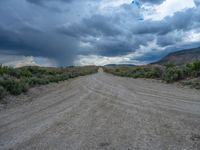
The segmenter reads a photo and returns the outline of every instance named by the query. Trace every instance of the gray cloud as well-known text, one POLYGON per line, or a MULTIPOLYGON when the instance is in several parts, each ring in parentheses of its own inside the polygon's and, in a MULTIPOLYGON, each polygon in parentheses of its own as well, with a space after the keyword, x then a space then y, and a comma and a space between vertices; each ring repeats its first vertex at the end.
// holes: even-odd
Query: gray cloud
MULTIPOLYGON (((190 46, 198 46, 200 43, 188 42, 186 43, 183 39, 184 33, 193 30, 200 32, 200 6, 173 14, 173 16, 167 17, 160 21, 146 20, 142 20, 140 12, 130 4, 124 4, 117 8, 111 8, 104 10, 99 10, 100 1, 92 0, 83 1, 79 0, 74 1, 70 0, 22 0, 20 4, 17 0, 9 0, 7 1, 1 1, 0 10, 0 17, 2 21, 0 23, 0 50, 1 54, 9 54, 22 56, 30 56, 50 58, 56 60, 61 65, 72 65, 77 55, 95 55, 111 57, 122 56, 141 50, 141 46, 148 47, 151 42, 156 41, 157 45, 166 49, 161 52, 152 53, 152 50, 144 56, 141 56, 139 60, 144 61, 157 59, 166 53, 171 51, 190 46), (59 11, 55 12, 52 8, 52 4, 56 4, 54 8, 59 11), (39 7, 38 5, 45 6, 49 6, 44 9, 44 7, 39 7), (32 5, 30 3, 33 3, 37 5, 32 5)), ((163 2, 163 0, 155 0, 151 1, 147 0, 143 0, 142 2, 151 4, 159 4, 163 2)), ((199 0, 195 0, 196 4, 199 4, 199 0)))
POLYGON ((195 5, 199 5, 200 4, 200 0, 195 0, 193 1, 197 4, 195 5))
MULTIPOLYGON (((144 20, 135 21, 133 22, 129 22, 129 16, 118 15, 107 16, 95 15, 89 18, 83 20, 77 24, 73 24, 66 27, 59 28, 59 32, 69 36, 75 37, 77 40, 92 44, 92 47, 87 47, 92 49, 87 51, 89 53, 97 53, 98 55, 109 56, 114 56, 125 55, 134 51, 138 49, 140 45, 147 45, 147 43, 156 40, 159 46, 164 47, 174 45, 178 42, 181 42, 182 38, 179 34, 184 31, 188 31, 199 25, 199 13, 196 8, 191 9, 186 10, 188 11, 175 13, 174 16, 167 17, 160 21, 144 20), (94 39, 99 38, 98 41, 94 39)), ((127 10, 129 14, 131 10, 127 10)))
POLYGON ((159 4, 165 1, 166 0, 141 0, 142 2, 147 3, 155 4, 159 4))
POLYGON ((67 2, 68 3, 73 1, 71 0, 25 0, 28 2, 38 5, 44 5, 45 3, 54 2, 67 2))
POLYGON ((41 32, 33 32, 33 29, 26 29, 26 32, 21 32, 20 34, 20 31, 16 32, 10 31, 0 28, 0 49, 5 50, 3 54, 15 54, 19 55, 30 56, 45 57, 55 59, 61 65, 67 64, 71 64, 75 55, 77 48, 77 41, 70 37, 58 35, 58 34, 45 33, 41 32))
POLYGON ((167 17, 160 21, 145 20, 143 21, 138 22, 133 25, 132 30, 133 34, 145 34, 150 33, 155 34, 164 35, 172 31, 177 30, 189 30, 193 28, 195 27, 193 26, 199 25, 199 17, 198 17, 200 14, 195 7, 194 9, 190 9, 184 12, 180 12, 173 14, 175 15, 171 17, 167 17))
MULTIPOLYGON (((67 27, 62 27, 58 29, 58 32, 63 33, 63 34, 71 36, 80 38, 83 37, 94 36, 92 37, 107 36, 116 36, 120 34, 122 34, 121 33, 120 29, 115 26, 115 24, 113 24, 115 19, 114 20, 108 17, 100 15, 95 15, 90 18, 83 19, 82 22, 77 23, 79 24, 73 24, 67 27)), ((116 22, 117 24, 117 19, 116 22)))

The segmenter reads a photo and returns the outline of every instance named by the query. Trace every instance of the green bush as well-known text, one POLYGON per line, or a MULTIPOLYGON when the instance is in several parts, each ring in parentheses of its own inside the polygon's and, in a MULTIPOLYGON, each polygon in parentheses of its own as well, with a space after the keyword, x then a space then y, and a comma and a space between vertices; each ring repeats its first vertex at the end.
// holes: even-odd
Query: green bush
POLYGON ((171 68, 176 67, 175 64, 171 63, 170 63, 163 65, 167 68, 171 68))
POLYGON ((112 73, 112 74, 124 77, 142 78, 156 78, 160 79, 162 76, 162 68, 158 66, 152 66, 148 65, 150 66, 139 66, 129 67, 107 68, 105 66, 104 70, 105 72, 112 73))
POLYGON ((182 70, 178 69, 180 68, 174 67, 170 67, 168 68, 164 71, 162 79, 167 82, 169 83, 172 82, 177 81, 182 79, 182 70))
POLYGON ((17 95, 21 94, 23 92, 27 91, 27 86, 25 82, 19 82, 21 81, 10 79, 6 79, 8 80, 4 80, 0 82, 1 86, 3 86, 10 94, 17 95))
POLYGON ((186 85, 192 87, 193 88, 200 89, 200 78, 194 78, 196 79, 191 79, 184 81, 180 82, 183 84, 181 85, 186 85))
POLYGON ((10 69, 8 73, 9 75, 13 77, 20 78, 20 71, 18 69, 10 68, 10 69))
POLYGON ((0 65, 0 75, 7 74, 8 74, 8 73, 10 69, 9 67, 0 65))
POLYGON ((38 85, 44 85, 49 83, 51 82, 47 79, 34 77, 32 78, 26 79, 26 83, 27 81, 29 85, 31 87, 38 85))
MULTIPOLYGON (((128 67, 104 67, 104 71, 111 74, 124 77, 143 78, 162 79, 162 80, 167 82, 168 83, 174 82, 185 79, 190 79, 199 78, 200 76, 200 61, 197 61, 195 62, 180 66, 177 66, 173 64, 166 64, 165 66, 153 65, 140 66, 128 67)), ((200 84, 199 80, 196 80, 191 83, 192 88, 193 87, 196 88, 200 88, 200 84)))
POLYGON ((162 78, 162 74, 163 72, 161 68, 159 67, 153 67, 152 69, 147 72, 145 76, 148 78, 150 78, 154 79, 154 78, 158 79, 162 78))
POLYGON ((31 67, 14 68, 0 65, 0 100, 3 94, 4 96, 4 91, 6 91, 10 93, 10 94, 17 95, 27 91, 30 87, 33 87, 39 85, 43 85, 48 84, 51 82, 57 82, 66 80, 70 78, 74 78, 79 76, 83 76, 89 74, 95 73, 98 71, 98 67, 93 66, 81 67, 77 67, 57 68, 53 68, 37 67, 35 66, 31 67))
POLYGON ((32 73, 28 70, 26 69, 22 69, 20 72, 20 76, 23 77, 28 77, 26 78, 31 77, 32 77, 32 73))
POLYGON ((200 71, 200 61, 197 61, 193 63, 193 70, 198 71, 200 71))
POLYGON ((0 99, 4 98, 6 96, 7 92, 1 85, 0 87, 0 99))
POLYGON ((189 65, 191 64, 188 64, 182 68, 183 74, 184 79, 185 78, 193 76, 195 76, 195 72, 193 71, 191 66, 189 65))

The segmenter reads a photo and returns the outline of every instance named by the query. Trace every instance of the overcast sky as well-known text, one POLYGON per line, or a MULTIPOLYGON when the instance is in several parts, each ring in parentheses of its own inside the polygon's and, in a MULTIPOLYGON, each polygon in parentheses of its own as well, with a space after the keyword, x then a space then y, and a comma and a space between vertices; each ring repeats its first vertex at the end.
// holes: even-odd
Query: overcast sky
POLYGON ((159 59, 168 53, 179 50, 196 47, 200 46, 200 0, 134 0, 136 1, 128 0, 0 0, 0 64, 17 66, 30 65, 55 66, 78 65, 101 65, 113 63, 121 63, 146 64, 159 59))

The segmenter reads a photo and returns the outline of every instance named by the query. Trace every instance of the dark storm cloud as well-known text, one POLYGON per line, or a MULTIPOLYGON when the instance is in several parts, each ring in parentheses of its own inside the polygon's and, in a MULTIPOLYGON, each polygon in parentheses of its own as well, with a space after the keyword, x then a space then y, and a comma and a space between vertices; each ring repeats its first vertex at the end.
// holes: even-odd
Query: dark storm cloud
POLYGON ((199 5, 200 4, 200 0, 195 0, 193 1, 197 4, 195 5, 199 5))
POLYGON ((48 11, 41 8, 33 7, 27 4, 25 1, 19 4, 15 1, 8 0, 0 6, 0 18, 5 21, 0 22, 0 50, 1 54, 5 54, 25 56, 29 56, 49 58, 54 60, 60 65, 72 65, 74 59, 77 54, 78 46, 78 41, 73 38, 68 36, 64 36, 53 31, 56 25, 63 22, 62 17, 57 14, 48 11), (27 9, 31 9, 32 10, 31 14, 27 9))
POLYGON ((181 41, 181 37, 179 35, 178 37, 173 35, 173 34, 169 35, 162 35, 157 37, 157 44, 162 47, 168 46, 171 45, 176 44, 176 42, 181 41))
MULTIPOLYGON (((132 52, 137 49, 138 49, 140 45, 147 45, 147 43, 156 40, 158 45, 162 47, 173 45, 177 42, 181 42, 182 38, 179 33, 177 36, 174 32, 181 32, 190 30, 194 28, 194 26, 199 26, 199 13, 195 8, 186 10, 185 12, 179 12, 170 17, 167 17, 160 21, 144 20, 137 21, 131 22, 124 22, 124 16, 122 16, 114 15, 107 17, 99 15, 95 15, 89 18, 83 20, 77 24, 73 24, 66 27, 59 28, 58 30, 59 32, 69 36, 75 37, 77 40, 86 42, 92 44, 91 52, 87 51, 90 53, 95 53, 99 55, 108 56, 116 56, 125 55, 132 52), (95 38, 100 38, 96 41, 95 38)), ((129 16, 125 16, 127 21, 129 16)))
MULTIPOLYGON (((66 2, 68 3, 74 1, 72 0, 27 0, 28 2, 33 3, 39 5, 41 5, 45 3, 52 2, 54 1, 55 3, 55 1, 66 2)), ((142 0, 140 1, 144 3, 159 4, 165 1, 166 0, 142 0)), ((96 0, 92 0, 94 1, 96 0)))
POLYGON ((199 17, 200 13, 194 10, 197 10, 193 8, 194 9, 190 9, 184 12, 179 12, 174 14, 174 16, 170 17, 166 17, 166 18, 160 21, 145 20, 143 21, 138 22, 133 25, 132 30, 133 34, 145 34, 149 33, 154 34, 164 35, 172 31, 177 30, 188 30, 194 27, 195 23, 199 25, 199 17))
POLYGON ((132 52, 133 52, 141 46, 139 45, 147 45, 148 41, 152 41, 155 39, 154 35, 135 36, 123 35, 123 34, 116 37, 107 37, 103 36, 103 37, 97 40, 94 40, 90 38, 85 38, 83 41, 92 45, 92 47, 87 49, 87 53, 84 54, 97 54, 103 56, 110 56, 108 57, 121 56, 126 55, 132 52))
POLYGON ((45 3, 54 2, 59 2, 57 1, 63 2, 67 2, 68 3, 74 1, 72 0, 25 0, 28 2, 39 5, 44 5, 45 3))
POLYGON ((83 37, 94 36, 92 37, 107 36, 116 36, 120 34, 122 34, 121 33, 120 29, 117 28, 114 23, 116 23, 118 22, 111 19, 111 18, 100 15, 95 15, 90 18, 84 19, 80 22, 77 24, 73 24, 68 27, 62 27, 58 29, 58 32, 62 33, 66 35, 70 35, 70 36, 79 38, 83 37))
POLYGON ((110 41, 106 40, 104 41, 103 41, 96 43, 96 49, 98 54, 104 56, 119 56, 124 55, 130 53, 130 52, 134 47, 135 46, 127 41, 118 40, 114 40, 110 41))
POLYGON ((171 27, 168 23, 168 22, 163 21, 159 21, 143 20, 145 21, 135 22, 137 23, 133 24, 132 29, 132 33, 135 34, 150 34, 154 33, 159 34, 165 34, 170 31, 170 27, 171 27))
POLYGON ((159 4, 165 1, 166 0, 141 0, 142 2, 147 3, 155 4, 159 4))
MULTIPOLYGON (((93 15, 89 18, 86 18, 75 24, 70 24, 70 25, 58 28, 57 31, 62 34, 76 38, 78 41, 82 41, 83 42, 88 43, 93 46, 87 48, 87 54, 96 54, 104 56, 118 56, 125 55, 137 48, 139 48, 139 44, 146 44, 147 42, 147 38, 145 38, 149 36, 137 37, 135 36, 130 33, 129 28, 126 23, 128 23, 129 17, 131 18, 137 15, 138 14, 133 14, 135 13, 130 5, 123 5, 117 14, 114 14, 110 16, 98 15, 93 15), (127 14, 131 14, 131 16, 127 16, 127 14), (126 10, 125 12, 124 14, 124 10, 126 10)), ((151 36, 151 40, 153 40, 153 36, 151 36)))
POLYGON ((14 54, 28 56, 34 56, 51 58, 57 60, 57 62, 61 65, 67 64, 71 64, 75 55, 75 54, 77 47, 77 42, 72 38, 55 34, 48 34, 41 32, 34 32, 33 33, 34 29, 26 29, 26 32, 22 32, 22 33, 18 32, 14 32, 1 28, 0 29, 0 49, 8 51, 4 52, 6 54, 14 54))

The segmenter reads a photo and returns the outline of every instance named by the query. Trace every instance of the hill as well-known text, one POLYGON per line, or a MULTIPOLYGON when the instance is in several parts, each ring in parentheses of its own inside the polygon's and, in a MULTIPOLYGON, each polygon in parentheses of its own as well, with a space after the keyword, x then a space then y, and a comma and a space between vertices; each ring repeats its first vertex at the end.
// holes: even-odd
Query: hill
POLYGON ((159 61, 154 63, 151 64, 159 64, 161 65, 171 63, 178 65, 189 63, 200 60, 200 47, 196 48, 183 50, 177 52, 171 53, 166 56, 159 61))
POLYGON ((130 67, 135 66, 137 65, 131 64, 108 64, 103 67, 130 67))

